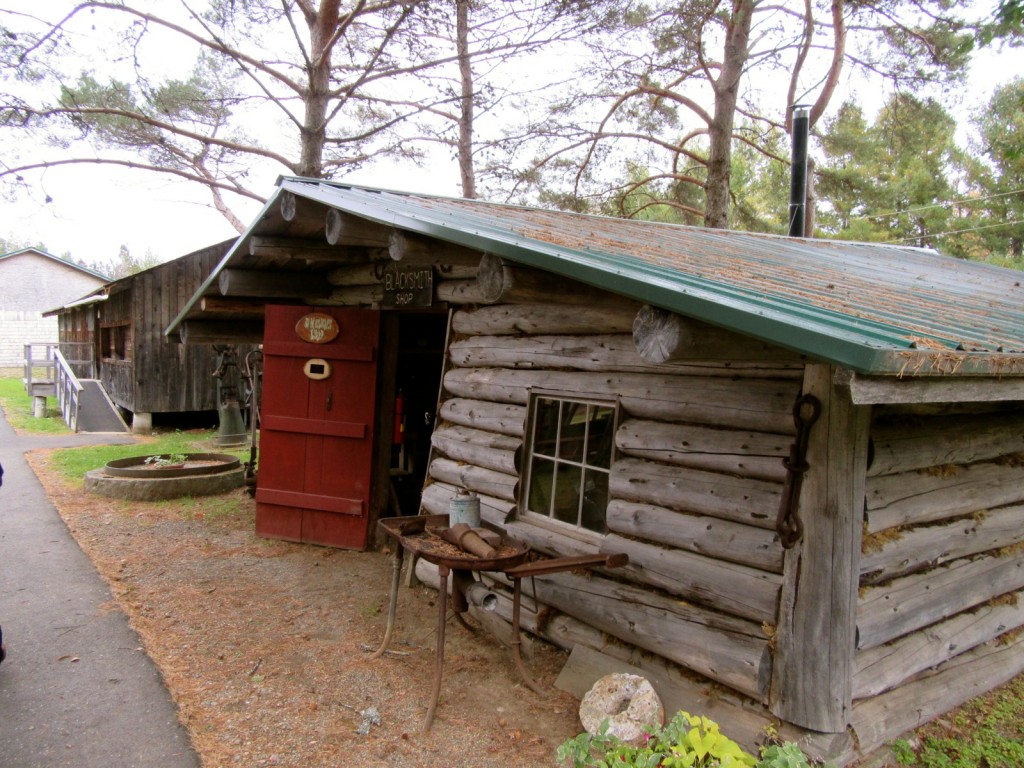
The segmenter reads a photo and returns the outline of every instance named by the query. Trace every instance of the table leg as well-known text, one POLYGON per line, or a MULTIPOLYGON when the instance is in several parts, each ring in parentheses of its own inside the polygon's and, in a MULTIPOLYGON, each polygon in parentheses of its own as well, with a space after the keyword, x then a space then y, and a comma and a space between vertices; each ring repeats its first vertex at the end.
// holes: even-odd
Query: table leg
POLYGON ((395 625, 400 577, 402 568, 404 548, 399 544, 395 548, 392 560, 392 578, 386 627, 384 638, 379 648, 369 658, 375 659, 380 658, 385 652, 390 643, 395 625))
POLYGON ((441 564, 437 567, 439 571, 439 610, 435 674, 431 701, 427 713, 423 728, 424 733, 430 730, 435 714, 440 691, 443 670, 445 635, 447 612, 448 582, 450 570, 448 566, 441 564))

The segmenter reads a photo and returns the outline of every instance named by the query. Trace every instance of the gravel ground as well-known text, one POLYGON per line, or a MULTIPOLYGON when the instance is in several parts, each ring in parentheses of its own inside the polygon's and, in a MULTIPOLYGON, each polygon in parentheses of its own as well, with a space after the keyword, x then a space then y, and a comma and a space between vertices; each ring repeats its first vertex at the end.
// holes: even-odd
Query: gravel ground
POLYGON ((520 682, 509 652, 487 633, 471 633, 450 618, 441 696, 432 730, 421 733, 433 681, 437 622, 436 591, 422 586, 401 589, 396 632, 388 654, 377 660, 368 658, 384 635, 391 565, 388 553, 360 553, 260 539, 253 534, 254 501, 242 490, 218 497, 149 503, 116 501, 88 493, 49 470, 45 451, 28 456, 30 463, 73 534, 108 582, 164 677, 205 766, 401 766, 455 768, 554 766, 557 745, 580 731, 577 699, 552 687, 567 655, 540 642, 527 666, 549 693, 541 698, 520 682))

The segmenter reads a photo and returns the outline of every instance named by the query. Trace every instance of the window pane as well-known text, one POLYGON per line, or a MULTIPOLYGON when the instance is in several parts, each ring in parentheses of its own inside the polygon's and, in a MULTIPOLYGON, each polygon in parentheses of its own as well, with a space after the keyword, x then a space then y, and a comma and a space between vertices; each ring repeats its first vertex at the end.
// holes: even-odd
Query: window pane
POLYGON ((559 521, 577 525, 579 516, 580 491, 582 472, 581 467, 558 463, 555 487, 556 501, 552 516, 559 521))
POLYGON ((600 533, 605 533, 607 529, 606 522, 606 511, 608 499, 609 476, 607 473, 587 469, 585 478, 584 495, 582 507, 581 524, 583 528, 600 533))
POLYGON ((611 461, 612 447, 614 440, 614 409, 604 406, 591 406, 591 416, 587 446, 587 465, 609 469, 611 461))
POLYGON ((582 463, 587 425, 587 416, 589 408, 587 404, 570 401, 563 401, 562 406, 561 428, 558 457, 563 459, 582 463))
POLYGON ((552 492, 554 476, 554 462, 549 460, 535 457, 532 462, 531 469, 528 505, 529 510, 541 514, 550 516, 550 504, 552 497, 552 492))
POLYGON ((552 457, 556 455, 556 449, 558 430, 559 401, 541 397, 537 402, 535 414, 535 424, 533 449, 534 453, 552 457))

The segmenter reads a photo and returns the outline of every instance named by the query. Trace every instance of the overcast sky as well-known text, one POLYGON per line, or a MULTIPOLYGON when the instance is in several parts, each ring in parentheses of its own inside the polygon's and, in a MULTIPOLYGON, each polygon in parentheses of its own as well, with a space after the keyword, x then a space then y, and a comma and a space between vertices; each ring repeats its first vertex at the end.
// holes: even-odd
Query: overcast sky
MULTIPOLYGON (((44 244, 52 254, 73 256, 90 264, 113 260, 122 244, 138 257, 151 253, 161 260, 171 259, 237 235, 223 217, 212 208, 209 195, 197 186, 148 173, 108 167, 84 165, 49 169, 32 179, 33 194, 12 203, 1 203, 0 237, 44 244)), ((458 172, 453 160, 421 169, 396 164, 382 165, 338 180, 405 191, 452 195, 459 195, 458 172)), ((986 102, 994 87, 1024 72, 1024 51, 1007 49, 1003 51, 986 51, 973 66, 971 85, 959 110, 965 114, 986 102)), ((254 172, 248 181, 251 188, 270 196, 280 169, 254 172)), ((231 203, 247 226, 259 211, 259 203, 238 203, 237 197, 231 203)), ((37 6, 39 0, 6 0, 3 5, 9 9, 17 5, 37 6)), ((41 148, 40 159, 46 156, 41 148)))

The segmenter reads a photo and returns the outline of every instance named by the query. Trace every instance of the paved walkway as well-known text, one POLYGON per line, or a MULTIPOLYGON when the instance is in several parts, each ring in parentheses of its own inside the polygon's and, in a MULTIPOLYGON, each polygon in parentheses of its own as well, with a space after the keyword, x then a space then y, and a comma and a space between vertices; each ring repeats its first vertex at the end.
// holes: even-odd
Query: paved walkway
POLYGON ((0 462, 5 470, 0 491, 0 617, 9 658, 0 666, 0 767, 11 768, 197 768, 201 764, 177 718, 176 709, 154 664, 144 652, 124 613, 113 604, 111 591, 71 535, 23 456, 30 449, 102 443, 131 443, 131 437, 93 434, 58 436, 17 436, 0 413, 0 462))

